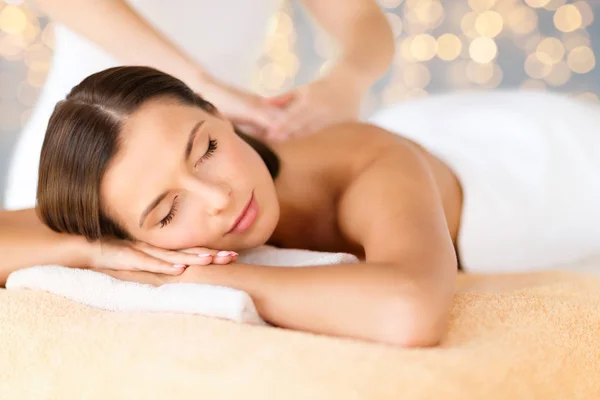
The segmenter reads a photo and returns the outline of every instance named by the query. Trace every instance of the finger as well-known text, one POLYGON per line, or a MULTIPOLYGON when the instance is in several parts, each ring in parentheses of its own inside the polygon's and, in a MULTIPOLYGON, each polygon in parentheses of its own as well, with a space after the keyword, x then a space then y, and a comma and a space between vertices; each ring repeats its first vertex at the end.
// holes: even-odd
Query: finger
POLYGON ((317 113, 312 110, 305 107, 295 107, 291 109, 287 118, 281 121, 268 133, 268 137, 274 140, 284 140, 294 136, 298 136, 302 135, 304 127, 318 117, 317 113))
POLYGON ((307 122, 304 126, 294 133, 294 137, 306 136, 314 133, 322 129, 327 126, 327 121, 323 118, 317 117, 311 121, 307 122))
POLYGON ((255 125, 249 123, 245 123, 241 122, 239 124, 236 120, 232 120, 232 121, 238 130, 243 133, 246 134, 259 138, 261 138, 265 136, 266 132, 265 130, 255 125))
POLYGON ((238 253, 229 251, 220 251, 222 252, 218 252, 216 256, 214 257, 212 262, 213 264, 222 265, 228 264, 235 261, 238 257, 238 253))
POLYGON ((295 99, 296 95, 294 91, 291 91, 271 98, 266 98, 265 101, 272 105, 279 107, 285 107, 287 106, 295 99))
POLYGON ((216 250, 203 247, 191 247, 193 248, 189 248, 178 250, 177 251, 179 252, 191 254, 199 254, 197 255, 204 254, 209 254, 214 256, 221 250, 216 250))
POLYGON ((178 250, 181 252, 193 254, 204 254, 208 253, 213 255, 213 259, 219 257, 230 256, 233 258, 237 259, 238 253, 234 251, 224 250, 218 250, 210 249, 202 247, 197 247, 193 248, 178 250))
POLYGON ((228 118, 238 129, 244 133, 251 135, 255 135, 267 131, 268 128, 262 123, 258 123, 251 119, 247 117, 243 116, 229 116, 228 118))
POLYGON ((246 115, 238 115, 234 117, 230 118, 237 126, 243 126, 248 129, 244 132, 251 134, 256 134, 261 132, 265 132, 272 128, 276 121, 277 121, 277 117, 271 116, 261 113, 261 111, 250 110, 246 115))
POLYGON ((185 271, 186 265, 178 264, 174 264, 151 256, 141 251, 132 250, 129 256, 124 257, 122 261, 123 269, 130 270, 136 270, 173 275, 179 275, 185 271))
POLYGON ((222 250, 216 250, 203 247, 196 247, 178 250, 168 250, 146 244, 146 243, 141 242, 135 245, 139 250, 156 258, 158 258, 168 262, 172 262, 176 264, 195 265, 207 265, 211 263, 220 264, 225 264, 230 262, 234 259, 237 259, 238 253, 234 251, 222 250))
POLYGON ((139 250, 148 255, 153 257, 175 265, 207 265, 212 263, 213 261, 214 254, 209 251, 203 251, 196 253, 188 253, 177 251, 163 249, 151 246, 141 247, 139 250))

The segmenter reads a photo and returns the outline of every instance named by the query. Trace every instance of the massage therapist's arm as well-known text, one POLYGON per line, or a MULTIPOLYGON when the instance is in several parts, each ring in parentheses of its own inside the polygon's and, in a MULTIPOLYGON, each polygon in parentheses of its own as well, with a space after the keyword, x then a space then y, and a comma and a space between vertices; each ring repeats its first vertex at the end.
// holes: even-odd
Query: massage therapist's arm
MULTIPOLYGON (((187 280, 228 286, 246 291, 255 300, 257 309, 263 318, 277 326, 329 335, 349 337, 409 347, 436 345, 445 333, 455 286, 457 263, 452 241, 447 227, 441 200, 432 175, 421 154, 409 144, 399 138, 391 138, 389 143, 383 142, 379 154, 358 173, 341 197, 338 213, 341 231, 352 241, 363 245, 366 256, 366 263, 302 268, 270 267, 240 264, 212 267, 188 268, 177 280, 187 280)), ((371 137, 376 141, 377 131, 373 130, 371 137)))
POLYGON ((261 97, 226 84, 208 72, 192 58, 163 35, 137 13, 123 0, 36 0, 40 9, 56 20, 94 43, 125 65, 143 65, 152 67, 167 73, 179 79, 218 107, 232 121, 239 124, 244 123, 248 133, 258 132, 269 127, 273 118, 278 112, 276 108, 263 101, 261 97))
POLYGON ((394 39, 391 27, 376 1, 372 0, 301 0, 304 6, 319 24, 339 45, 341 55, 334 61, 332 69, 327 74, 332 75, 338 74, 353 75, 361 90, 365 91, 389 69, 394 53, 394 39))
POLYGON ((35 0, 39 8, 55 20, 60 22, 72 30, 87 38, 125 64, 138 65, 148 65, 170 74, 184 81, 193 88, 198 89, 199 74, 200 70, 193 60, 169 41, 141 17, 124 0, 35 0))
POLYGON ((394 53, 394 38, 391 26, 375 0, 303 0, 302 2, 311 15, 338 46, 339 52, 334 59, 329 61, 331 67, 318 78, 311 82, 268 100, 282 107, 284 114, 277 121, 269 132, 269 137, 276 140, 307 135, 316 132, 325 127, 346 121, 358 120, 363 98, 371 86, 386 73, 392 61, 394 53))

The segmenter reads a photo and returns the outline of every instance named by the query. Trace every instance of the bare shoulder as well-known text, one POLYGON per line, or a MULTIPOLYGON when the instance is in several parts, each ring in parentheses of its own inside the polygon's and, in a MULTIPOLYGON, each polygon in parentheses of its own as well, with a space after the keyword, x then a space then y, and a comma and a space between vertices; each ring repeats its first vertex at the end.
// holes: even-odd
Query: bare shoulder
POLYGON ((354 152, 377 153, 391 145, 396 145, 407 141, 402 137, 389 131, 375 125, 367 123, 355 122, 347 122, 340 124, 332 125, 306 138, 315 144, 323 146, 327 148, 341 148, 345 150, 352 149, 354 152))
POLYGON ((330 126, 312 135, 288 141, 277 146, 276 151, 281 154, 283 158, 293 159, 294 163, 316 168, 322 171, 335 170, 341 174, 343 169, 345 175, 349 174, 354 176, 382 155, 391 151, 404 152, 413 152, 416 148, 412 142, 398 135, 372 124, 355 122, 349 122, 330 126))

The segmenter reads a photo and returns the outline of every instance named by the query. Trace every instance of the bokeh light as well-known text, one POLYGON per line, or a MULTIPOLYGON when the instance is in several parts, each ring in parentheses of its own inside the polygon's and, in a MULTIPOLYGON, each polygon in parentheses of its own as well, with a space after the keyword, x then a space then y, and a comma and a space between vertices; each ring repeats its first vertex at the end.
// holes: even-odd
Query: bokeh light
POLYGON ((571 71, 567 65, 565 61, 561 61, 551 66, 549 73, 544 76, 545 82, 552 86, 556 87, 561 86, 565 84, 570 80, 571 76, 571 71))
POLYGON ((508 14, 507 19, 507 23, 511 30, 515 33, 521 35, 529 34, 537 28, 538 24, 538 17, 536 13, 533 9, 524 6, 520 6, 515 8, 508 14))
POLYGON ((6 59, 13 60, 20 59, 22 51, 27 47, 27 43, 21 36, 17 35, 8 35, 0 38, 0 57, 5 57, 6 59))
POLYGON ((422 61, 427 61, 432 59, 436 55, 437 49, 437 40, 432 36, 428 34, 420 34, 413 37, 410 43, 410 52, 413 57, 417 60, 422 61))
POLYGON ((413 56, 411 52, 411 44, 412 38, 408 37, 400 41, 399 45, 397 45, 397 50, 396 54, 397 62, 401 63, 405 61, 411 62, 417 60, 413 56))
POLYGON ((542 62, 537 56, 538 55, 534 53, 527 56, 524 67, 525 71, 529 77, 536 79, 541 79, 547 76, 552 70, 552 66, 548 64, 542 62))
POLYGON ((1 10, 0 11, 0 31, 9 34, 18 34, 24 31, 27 25, 27 18, 25 14, 19 7, 12 5, 8 5, 1 10))
POLYGON ((571 32, 576 30, 581 27, 583 22, 581 13, 575 5, 571 4, 566 4, 558 8, 554 15, 554 23, 557 29, 563 32, 571 32))
POLYGON ((468 0, 468 3, 471 9, 475 11, 483 11, 487 10, 493 6, 496 2, 496 0, 468 0))
POLYGON ((467 64, 467 71, 466 69, 467 78, 474 83, 481 85, 485 84, 491 80, 493 76, 494 72, 494 64, 490 63, 482 64, 472 61, 467 64))
POLYGON ((600 103, 600 100, 598 95, 594 93, 590 92, 584 92, 576 95, 575 97, 581 100, 593 103, 600 103))
POLYGON ((501 16, 498 12, 489 10, 483 12, 476 17, 475 22, 475 29, 479 35, 490 37, 492 38, 498 35, 502 31, 503 27, 503 20, 501 16))
POLYGON ((437 38, 437 56, 441 59, 445 61, 450 61, 456 59, 461 53, 462 47, 462 43, 459 37, 451 33, 446 33, 437 38))
POLYGON ((437 27, 443 20, 445 15, 443 7, 439 0, 420 0, 414 7, 412 10, 412 15, 414 15, 415 20, 421 24, 431 28, 437 27))
MULTIPOLYGON (((252 88, 262 94, 268 96, 273 95, 289 89, 293 86, 294 77, 298 72, 300 65, 295 49, 296 35, 292 9, 287 2, 280 0, 280 10, 271 18, 268 28, 268 34, 262 59, 255 71, 252 88)), ((321 57, 330 58, 335 56, 336 50, 329 38, 321 34, 315 38, 314 44, 316 51, 321 57)), ((318 70, 322 75, 329 66, 324 63, 318 70)))
POLYGON ((526 4, 533 8, 541 8, 547 5, 548 4, 550 0, 525 0, 526 4))
POLYGON ((475 38, 478 34, 475 26, 477 18, 477 12, 468 12, 461 18, 460 25, 462 31, 467 37, 471 38, 475 38))
POLYGON ((584 46, 580 46, 575 48, 569 52, 567 63, 569 68, 574 72, 580 74, 584 74, 590 72, 595 66, 595 57, 593 51, 588 47, 584 46))
POLYGON ((386 13, 385 15, 392 29, 393 33, 396 38, 402 33, 402 19, 397 14, 391 13, 386 13))
POLYGON ((493 74, 491 79, 483 85, 484 88, 489 89, 494 89, 501 85, 504 75, 503 71, 499 65, 494 63, 493 68, 493 74))
POLYGON ((471 58, 475 61, 479 63, 484 64, 491 62, 496 57, 498 49, 496 44, 494 40, 484 36, 482 36, 477 38, 472 41, 469 47, 469 53, 471 58))
POLYGON ((539 60, 545 64, 552 65, 557 63, 563 59, 565 53, 565 49, 563 43, 558 39, 553 37, 549 37, 540 41, 536 49, 536 56, 539 60))
POLYGON ((594 19, 594 13, 592 8, 587 1, 580 0, 572 4, 578 9, 582 19, 582 27, 588 27, 593 23, 594 19))
POLYGON ((404 66, 402 73, 405 86, 412 89, 417 88, 423 89, 430 83, 431 79, 431 74, 427 66, 423 64, 418 63, 408 64, 409 65, 404 66))

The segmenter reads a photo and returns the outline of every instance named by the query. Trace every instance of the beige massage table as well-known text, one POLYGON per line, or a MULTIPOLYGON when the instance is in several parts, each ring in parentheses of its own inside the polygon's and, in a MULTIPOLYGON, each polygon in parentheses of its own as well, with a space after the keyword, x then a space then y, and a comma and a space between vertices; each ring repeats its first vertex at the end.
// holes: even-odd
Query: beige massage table
POLYGON ((380 345, 270 328, 245 325, 193 315, 108 312, 90 308, 44 292, 19 290, 0 290, 0 400, 83 399, 91 400, 142 399, 282 399, 286 400, 357 399, 600 399, 600 278, 561 272, 547 272, 522 275, 492 276, 460 276, 449 332, 440 348, 407 350, 380 345))

